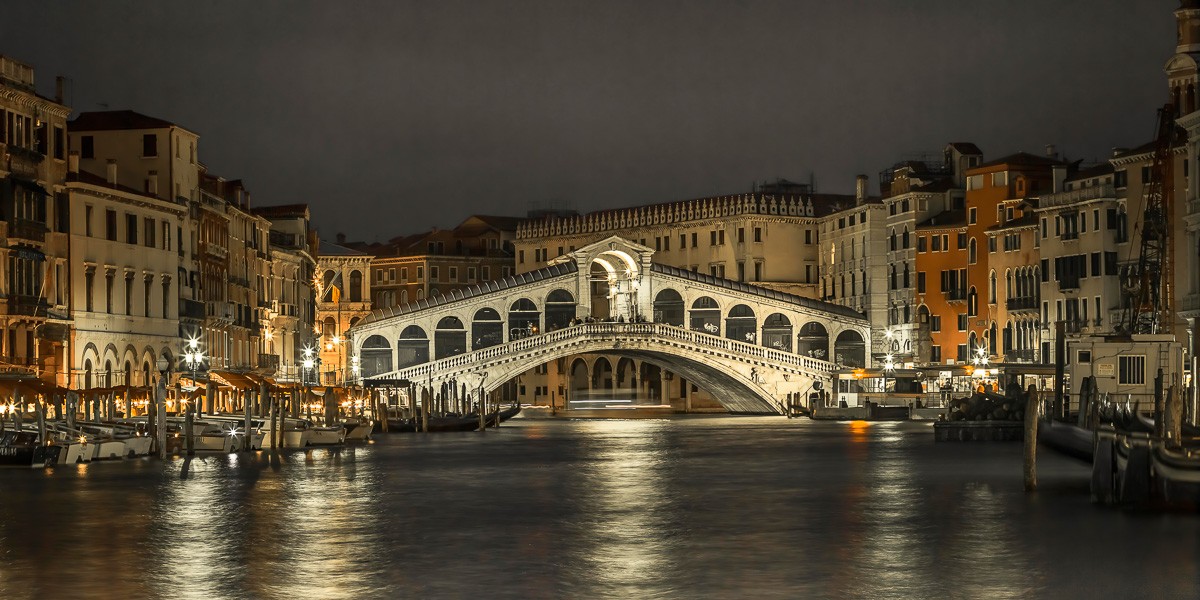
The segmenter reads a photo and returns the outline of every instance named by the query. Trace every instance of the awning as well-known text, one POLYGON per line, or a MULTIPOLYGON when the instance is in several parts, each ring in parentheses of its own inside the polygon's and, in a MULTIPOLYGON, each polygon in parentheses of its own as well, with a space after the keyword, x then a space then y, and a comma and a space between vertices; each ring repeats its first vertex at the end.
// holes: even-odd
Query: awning
POLYGON ((221 386, 242 390, 255 390, 259 389, 259 383, 253 380, 249 374, 242 374, 225 371, 218 371, 214 370, 209 372, 210 380, 221 386))

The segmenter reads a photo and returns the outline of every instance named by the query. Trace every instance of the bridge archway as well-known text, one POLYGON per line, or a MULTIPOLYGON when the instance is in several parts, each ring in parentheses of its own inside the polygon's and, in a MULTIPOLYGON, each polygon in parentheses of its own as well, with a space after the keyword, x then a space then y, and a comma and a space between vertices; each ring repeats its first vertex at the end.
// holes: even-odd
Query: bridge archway
POLYGON ((750 307, 744 304, 739 304, 731 308, 726 319, 726 338, 753 344, 757 342, 757 322, 755 313, 750 307))
POLYGON ((578 358, 572 362, 570 374, 570 389, 573 395, 577 392, 586 392, 589 388, 589 368, 586 361, 582 358, 578 358))
POLYGON ((614 374, 611 364, 606 357, 600 356, 594 362, 592 368, 592 390, 612 390, 614 386, 613 378, 614 374))
POLYGON ((855 368, 861 368, 866 366, 866 344, 862 336, 857 331, 848 329, 841 332, 835 340, 835 362, 846 367, 855 368))
POLYGON ((684 326, 684 301, 679 292, 670 288, 659 291, 656 295, 653 304, 653 321, 678 326, 684 326))
POLYGON ((401 333, 397 342, 397 368, 400 369, 429 362, 429 341, 425 330, 416 325, 408 325, 401 333))
POLYGON ((690 313, 689 328, 693 330, 708 333, 714 335, 720 335, 720 324, 721 314, 719 305, 712 297, 702 296, 693 301, 690 313))
POLYGON ((364 340, 360 353, 360 369, 364 377, 368 377, 392 371, 392 349, 387 339, 381 335, 373 335, 364 340))
POLYGON ((762 335, 762 345, 768 347, 788 352, 792 351, 792 326, 790 321, 786 316, 781 313, 773 313, 764 320, 762 335))
POLYGON ((439 321, 435 330, 434 344, 435 348, 435 360, 465 353, 467 348, 465 327, 460 318, 453 316, 446 316, 439 321))
POLYGON ((520 298, 511 305, 509 312, 510 341, 536 333, 539 329, 540 321, 540 313, 533 301, 527 298, 520 298))
POLYGON ((628 357, 621 357, 618 361, 615 375, 614 388, 622 390, 631 390, 632 394, 636 396, 637 392, 637 384, 639 380, 636 366, 633 360, 628 357))
POLYGON ((819 322, 811 321, 802 326, 797 337, 797 353, 823 360, 829 360, 829 335, 825 327, 819 322))
POLYGON ((488 307, 477 310, 472 320, 472 350, 477 350, 503 343, 503 326, 500 315, 495 309, 488 307))
POLYGON ((545 324, 547 332, 570 326, 571 321, 576 318, 577 304, 573 295, 566 290, 557 289, 547 294, 545 308, 545 324))

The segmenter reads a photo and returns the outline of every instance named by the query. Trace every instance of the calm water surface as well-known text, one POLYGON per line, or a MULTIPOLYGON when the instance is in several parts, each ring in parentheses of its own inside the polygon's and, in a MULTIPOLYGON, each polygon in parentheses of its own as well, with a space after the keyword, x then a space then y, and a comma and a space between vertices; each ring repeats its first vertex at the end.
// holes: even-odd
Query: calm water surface
POLYGON ((929 425, 824 423, 776 418, 718 417, 628 421, 512 421, 496 432, 384 436, 374 444, 337 450, 205 457, 189 461, 122 461, 36 471, 0 470, 0 598, 15 598, 941 598, 1200 598, 1200 518, 1189 515, 1138 515, 1089 504, 1088 468, 1042 451, 1040 492, 1028 496, 1021 489, 1021 444, 934 444, 929 425))

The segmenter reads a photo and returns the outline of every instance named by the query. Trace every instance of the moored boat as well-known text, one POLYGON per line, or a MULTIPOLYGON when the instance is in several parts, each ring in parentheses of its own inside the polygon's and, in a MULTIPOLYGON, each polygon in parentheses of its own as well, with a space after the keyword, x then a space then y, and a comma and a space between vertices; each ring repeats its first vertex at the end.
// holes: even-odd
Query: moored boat
POLYGON ((62 449, 61 446, 42 444, 38 432, 23 430, 6 430, 0 437, 0 466, 10 466, 30 468, 46 467, 55 464, 62 449))

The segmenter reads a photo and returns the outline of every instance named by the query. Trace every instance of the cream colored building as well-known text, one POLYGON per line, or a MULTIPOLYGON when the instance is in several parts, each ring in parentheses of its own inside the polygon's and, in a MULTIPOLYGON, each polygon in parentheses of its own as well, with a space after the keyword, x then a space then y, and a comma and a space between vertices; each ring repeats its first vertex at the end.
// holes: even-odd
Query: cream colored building
POLYGON ((854 203, 854 195, 814 194, 804 185, 781 182, 749 194, 716 197, 602 211, 567 217, 557 216, 527 220, 518 226, 515 243, 517 272, 521 273, 543 267, 557 257, 609 236, 617 235, 655 249, 656 260, 668 265, 812 298, 818 295, 818 241, 820 221, 837 206, 848 206, 854 203))
POLYGON ((332 385, 339 385, 356 379, 354 356, 348 351, 346 332, 361 319, 369 314, 372 308, 371 297, 370 271, 372 256, 328 241, 322 241, 318 250, 317 269, 321 282, 317 297, 317 320, 321 325, 320 350, 322 381, 332 385))
MULTIPOLYGON (((820 297, 825 301, 847 307, 864 314, 872 324, 881 324, 887 321, 889 307, 888 296, 882 292, 887 289, 889 268, 886 246, 886 206, 877 198, 866 197, 866 176, 860 176, 858 187, 859 193, 852 204, 823 218, 819 226, 821 245, 818 260, 821 285, 820 297)), ((890 352, 883 337, 884 327, 875 327, 872 332, 871 347, 875 356, 890 352)), ((829 335, 823 331, 800 332, 816 337, 829 335)), ((829 360, 826 356, 815 357, 829 360)))
POLYGON ((66 118, 70 111, 62 102, 61 81, 54 101, 37 94, 32 66, 0 55, 0 370, 36 376, 64 386, 69 362, 68 338, 68 213, 63 192, 67 168, 66 118))
POLYGON ((262 206, 251 209, 251 213, 270 222, 269 241, 270 268, 267 283, 268 307, 264 322, 264 353, 277 357, 270 360, 278 362, 275 378, 279 381, 298 382, 305 376, 315 381, 315 373, 305 373, 302 367, 303 347, 317 348, 321 331, 315 325, 315 290, 318 284, 315 273, 318 244, 315 231, 311 230, 309 209, 305 204, 286 205, 262 206))
POLYGON ((72 337, 71 388, 109 387, 117 385, 148 386, 157 372, 157 357, 175 358, 179 355, 178 294, 176 288, 181 262, 178 229, 188 221, 187 205, 146 195, 99 175, 83 171, 71 171, 66 188, 71 210, 70 243, 72 260, 70 264, 72 337))

